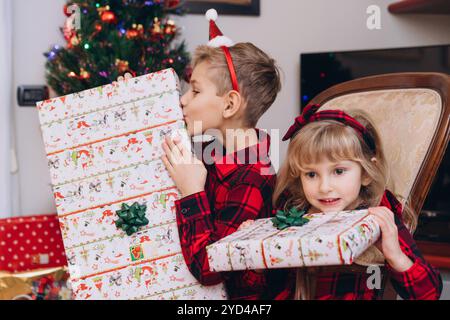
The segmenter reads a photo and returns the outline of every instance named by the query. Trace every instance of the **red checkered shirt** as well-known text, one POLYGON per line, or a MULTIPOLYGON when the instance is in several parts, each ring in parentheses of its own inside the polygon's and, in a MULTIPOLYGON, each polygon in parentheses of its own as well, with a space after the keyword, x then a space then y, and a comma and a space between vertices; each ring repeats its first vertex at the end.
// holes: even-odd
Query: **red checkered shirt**
MULTIPOLYGON (((391 192, 386 191, 379 206, 384 206, 393 211, 398 231, 398 235, 400 246, 403 252, 413 261, 413 265, 407 270, 403 272, 398 272, 392 268, 389 264, 385 263, 386 271, 395 290, 400 297, 406 300, 435 300, 439 299, 442 289, 442 280, 439 272, 424 260, 411 234, 401 220, 402 206, 391 192)), ((317 282, 315 299, 326 300, 324 299, 343 300, 378 300, 382 298, 383 294, 383 289, 369 289, 366 282, 371 274, 358 273, 330 272, 317 275, 317 282)), ((295 289, 295 272, 286 270, 282 282, 286 284, 284 288, 274 299, 292 299, 295 289)))
MULTIPOLYGON (((217 156, 214 150, 209 153, 214 161, 205 161, 212 159, 203 155, 203 159, 208 173, 204 191, 186 197, 176 201, 178 227, 182 251, 188 267, 191 272, 202 285, 214 285, 224 282, 228 295, 230 299, 260 299, 267 288, 266 272, 244 271, 222 272, 210 272, 206 249, 207 246, 236 231, 241 224, 250 219, 266 218, 272 216, 272 196, 276 177, 268 155, 270 144, 270 136, 264 132, 257 130, 259 140, 258 144, 225 156, 225 150, 220 145, 222 156, 217 156)), ((203 145, 202 151, 208 150, 212 143, 203 145)))

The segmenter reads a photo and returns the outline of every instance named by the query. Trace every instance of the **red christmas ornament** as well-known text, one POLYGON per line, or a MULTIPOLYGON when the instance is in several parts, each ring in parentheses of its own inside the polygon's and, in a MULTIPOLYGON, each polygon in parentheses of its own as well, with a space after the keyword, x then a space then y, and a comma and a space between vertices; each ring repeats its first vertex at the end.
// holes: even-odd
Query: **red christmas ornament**
POLYGON ((65 6, 64 4, 63 10, 64 14, 68 17, 72 16, 70 15, 72 14, 68 12, 68 8, 67 3, 65 6))
POLYGON ((85 70, 82 67, 80 70, 80 77, 78 78, 82 79, 86 79, 85 80, 90 78, 90 73, 85 70))
POLYGON ((111 11, 105 11, 101 13, 101 20, 104 22, 111 23, 115 23, 116 19, 116 18, 115 14, 111 11))
POLYGON ((180 4, 180 0, 166 0, 165 3, 166 10, 167 9, 172 9, 178 7, 180 4))
POLYGON ((139 34, 139 32, 137 30, 133 29, 126 31, 126 35, 127 39, 131 39, 136 38, 139 34))

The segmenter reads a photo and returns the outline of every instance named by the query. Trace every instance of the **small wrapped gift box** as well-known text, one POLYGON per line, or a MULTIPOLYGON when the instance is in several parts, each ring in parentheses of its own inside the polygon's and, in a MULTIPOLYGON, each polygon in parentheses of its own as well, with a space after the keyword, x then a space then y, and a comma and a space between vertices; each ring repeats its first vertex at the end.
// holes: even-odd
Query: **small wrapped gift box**
POLYGON ((59 267, 55 268, 38 269, 32 271, 13 273, 0 271, 0 300, 71 300, 72 296, 72 292, 67 282, 68 276, 67 267, 59 267))
POLYGON ((367 210, 332 213, 307 214, 302 216, 310 221, 301 227, 290 227, 279 231, 273 224, 272 219, 265 219, 257 220, 249 227, 238 231, 218 241, 207 248, 210 270, 215 272, 236 270, 286 268, 311 266, 346 265, 351 264, 372 245, 376 242, 380 235, 380 229, 373 217, 369 215, 367 210))
POLYGON ((0 220, 0 271, 19 272, 34 270, 44 268, 62 267, 67 265, 63 242, 59 226, 58 216, 55 214, 44 215, 28 216, 9 218, 0 220))

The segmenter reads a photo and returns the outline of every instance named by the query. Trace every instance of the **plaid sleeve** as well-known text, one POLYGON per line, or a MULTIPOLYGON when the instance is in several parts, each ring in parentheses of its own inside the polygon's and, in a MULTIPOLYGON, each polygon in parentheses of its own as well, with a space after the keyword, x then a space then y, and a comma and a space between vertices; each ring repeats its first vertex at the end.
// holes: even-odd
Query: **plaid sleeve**
MULTIPOLYGON (((236 231, 242 222, 251 219, 253 220, 257 218, 264 204, 263 197, 260 188, 254 184, 240 183, 232 188, 228 193, 227 199, 223 209, 216 212, 210 206, 206 193, 204 191, 184 198, 176 202, 177 214, 177 220, 182 250, 185 260, 191 272, 202 285, 212 285, 217 284, 225 280, 226 273, 209 272, 209 264, 207 256, 206 247, 216 241, 236 231)), ((243 272, 242 281, 252 287, 264 285, 265 275, 250 270, 243 272)))
POLYGON ((442 280, 439 272, 424 260, 411 234, 399 217, 395 214, 395 218, 398 230, 400 246, 403 252, 413 261, 413 265, 407 270, 403 272, 398 272, 392 268, 388 263, 386 266, 388 271, 393 285, 399 295, 406 300, 438 300, 442 291, 442 280))

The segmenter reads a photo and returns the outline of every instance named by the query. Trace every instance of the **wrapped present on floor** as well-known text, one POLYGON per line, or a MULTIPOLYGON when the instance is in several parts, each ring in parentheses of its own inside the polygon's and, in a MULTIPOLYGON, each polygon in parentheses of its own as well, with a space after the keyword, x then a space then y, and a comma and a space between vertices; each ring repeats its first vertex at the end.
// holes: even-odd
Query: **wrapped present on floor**
POLYGON ((0 220, 0 271, 19 272, 45 268, 62 267, 67 265, 63 243, 59 226, 58 218, 56 214, 45 215, 29 216, 9 218, 0 220))
POLYGON ((55 268, 38 269, 32 271, 12 273, 0 271, 0 300, 71 300, 72 292, 67 282, 68 276, 67 267, 59 267, 55 268))
POLYGON ((209 262, 211 271, 224 271, 256 269, 288 268, 310 266, 350 265, 378 240, 380 234, 380 230, 378 225, 366 210, 330 213, 304 214, 303 219, 307 219, 307 223, 301 226, 291 226, 281 230, 274 226, 273 219, 263 219, 257 220, 250 226, 234 233, 218 241, 207 248, 209 262))
POLYGON ((178 78, 172 68, 159 72, 49 100, 37 104, 48 161, 55 200, 67 257, 71 283, 75 299, 226 299, 223 285, 204 287, 199 284, 189 271, 182 255, 176 221, 175 201, 180 195, 161 159, 163 152, 161 144, 165 136, 178 133, 188 149, 190 145, 180 105, 178 78))

